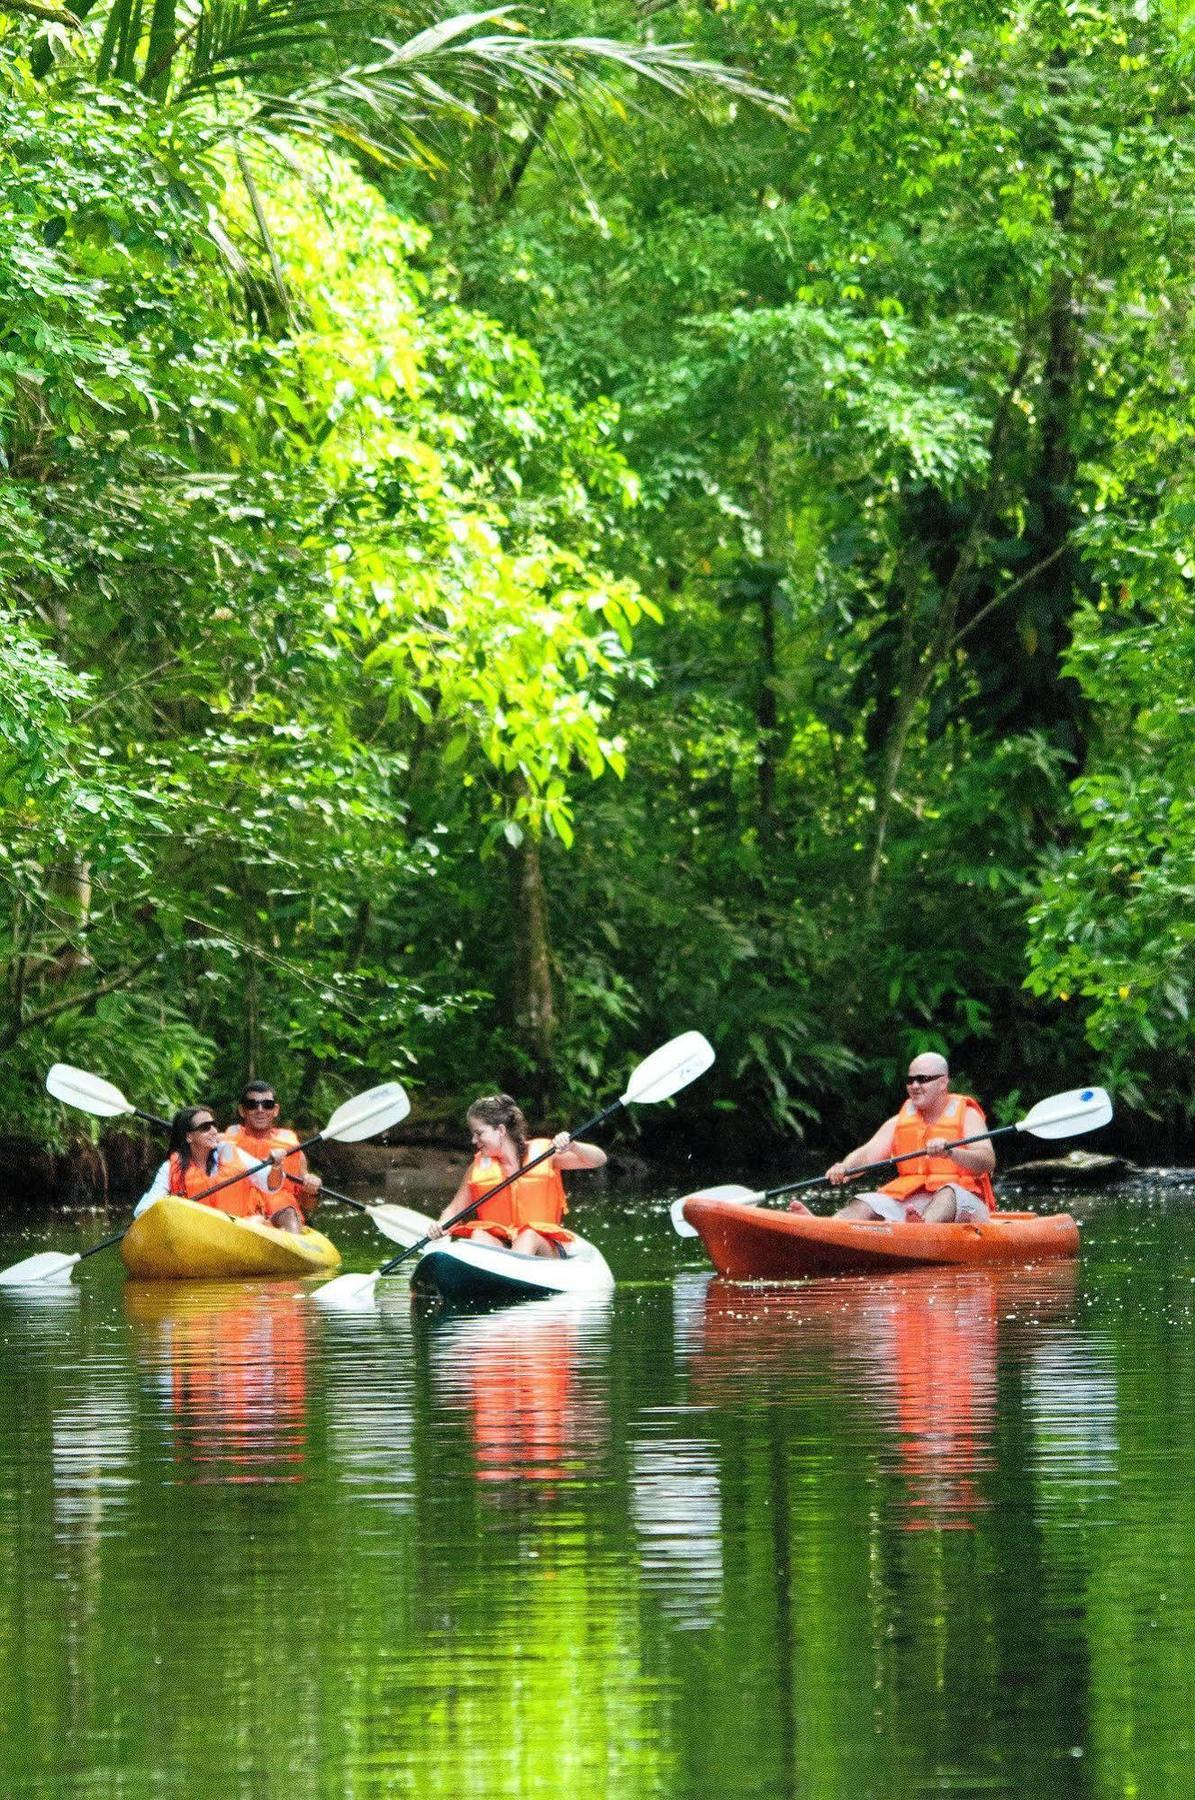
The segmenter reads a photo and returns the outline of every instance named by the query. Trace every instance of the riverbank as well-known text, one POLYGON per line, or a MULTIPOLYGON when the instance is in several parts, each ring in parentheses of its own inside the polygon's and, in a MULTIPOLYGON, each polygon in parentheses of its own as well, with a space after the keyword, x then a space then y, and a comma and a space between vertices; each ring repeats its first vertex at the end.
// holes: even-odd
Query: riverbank
MULTIPOLYGON (((0 1134, 0 1194, 10 1203, 71 1207, 121 1205, 143 1193, 165 1152, 160 1136, 112 1129, 95 1144, 83 1138, 57 1152, 19 1134, 0 1134)), ((750 1155, 736 1153, 733 1144, 684 1131, 677 1119, 665 1119, 645 1149, 642 1140, 608 1142, 608 1179, 619 1188, 655 1187, 682 1190, 745 1177, 762 1185, 792 1181, 821 1172, 833 1158, 833 1150, 814 1147, 755 1144, 750 1155)), ((471 1154, 464 1133, 434 1118, 404 1125, 381 1141, 353 1144, 321 1143, 312 1154, 313 1167, 333 1186, 423 1206, 452 1195, 471 1154)), ((1014 1187, 1028 1178, 1046 1146, 1028 1142, 1016 1145, 1021 1154, 1013 1161, 1005 1144, 1000 1152, 1001 1172, 1014 1187)), ((1117 1156, 1101 1156, 1112 1166, 1106 1177, 1113 1180, 1134 1166, 1117 1156)), ((1111 1150, 1120 1132, 1098 1133, 1101 1152, 1111 1150)), ((319 1126, 309 1125, 298 1130, 312 1134, 319 1126)), ((1074 1179, 1087 1179, 1080 1169, 1074 1179)), ((1043 1172, 1043 1185, 1053 1185, 1043 1172)))
MULTIPOLYGON (((0 1195, 24 1205, 75 1207, 130 1203, 147 1187, 164 1154, 161 1141, 124 1132, 106 1133, 97 1145, 85 1139, 61 1151, 50 1151, 32 1139, 13 1136, 0 1137, 0 1195)), ((467 1143, 450 1135, 417 1128, 386 1141, 355 1144, 324 1143, 313 1152, 312 1165, 330 1185, 421 1205, 452 1196, 470 1157, 467 1143)), ((609 1173, 619 1185, 644 1185, 655 1175, 663 1181, 669 1172, 631 1150, 611 1147, 609 1173)))

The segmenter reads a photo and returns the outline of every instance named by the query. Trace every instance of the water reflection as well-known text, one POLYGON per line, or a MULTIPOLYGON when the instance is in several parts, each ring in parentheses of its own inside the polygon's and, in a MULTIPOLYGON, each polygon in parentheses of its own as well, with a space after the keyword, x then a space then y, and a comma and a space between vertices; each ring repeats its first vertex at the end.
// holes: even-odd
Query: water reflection
POLYGON ((322 1368, 328 1442, 337 1479, 353 1500, 368 1501, 390 1513, 407 1514, 413 1506, 416 1483, 414 1409, 416 1385, 416 1360, 409 1292, 401 1282, 389 1283, 377 1306, 367 1311, 333 1311, 314 1314, 322 1337, 322 1368))
POLYGON ((1104 1334, 1059 1330, 1033 1351, 1026 1377, 1026 1404, 1033 1426, 1043 1505, 1072 1509, 1080 1489, 1085 1499, 1112 1490, 1117 1484, 1119 1455, 1118 1400, 1114 1343, 1104 1334))
POLYGON ((135 1353, 157 1377, 156 1388, 171 1422, 173 1459, 184 1482, 249 1484, 299 1481, 306 1450, 307 1366, 311 1323, 301 1284, 287 1282, 127 1281, 122 1294, 125 1314, 132 1325, 135 1353))
POLYGON ((697 1401, 731 1405, 749 1381, 753 1400, 789 1404, 798 1396, 832 1399, 880 1421, 888 1448, 880 1467, 900 1478, 904 1528, 972 1529, 990 1502, 979 1479, 993 1470, 998 1361, 1003 1346, 1024 1345, 1024 1332, 1066 1317, 1074 1305, 1078 1266, 1061 1262, 1029 1269, 923 1270, 881 1280, 823 1280, 750 1286, 711 1279, 700 1294, 691 1288, 677 1305, 689 1354, 691 1392, 697 1401))
POLYGON ((124 1505, 136 1483, 133 1471, 135 1440, 129 1400, 117 1378, 95 1382, 91 1393, 58 1407, 53 1414, 50 1440, 55 1528, 63 1539, 93 1538, 110 1525, 112 1512, 124 1505))
POLYGON ((698 1439, 679 1439, 671 1435, 662 1440, 640 1439, 632 1444, 632 1517, 639 1543, 640 1563, 645 1585, 676 1624, 685 1629, 703 1629, 717 1622, 721 1609, 723 1582, 723 1540, 720 1460, 715 1447, 698 1439))
MULTIPOLYGON (((115 1257, 57 1296, 0 1295, 0 1719, 4 1793, 386 1794, 721 1799, 957 1794, 1180 1795, 1188 1778, 1195 1622, 1189 1548, 1195 1537, 1195 1210, 1184 1199, 1093 1214, 1077 1271, 958 1272, 752 1290, 659 1262, 591 1319, 539 1303, 475 1317, 416 1317, 398 1279, 367 1317, 321 1313, 285 1284, 126 1287, 115 1257)), ((639 1217, 609 1247, 616 1268, 640 1270, 639 1217)))
POLYGON ((518 1482, 561 1483, 578 1474, 582 1458, 605 1442, 606 1431, 605 1385, 579 1381, 582 1364, 604 1362, 608 1341, 610 1301, 561 1296, 486 1313, 429 1315, 431 1363, 436 1394, 448 1405, 468 1412, 478 1481, 491 1484, 518 1482))

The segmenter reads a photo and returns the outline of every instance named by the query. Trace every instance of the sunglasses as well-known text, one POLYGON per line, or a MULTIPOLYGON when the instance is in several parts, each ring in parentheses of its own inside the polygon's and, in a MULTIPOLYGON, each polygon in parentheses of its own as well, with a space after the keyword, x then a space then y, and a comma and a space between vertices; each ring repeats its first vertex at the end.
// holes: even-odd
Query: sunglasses
POLYGON ((256 1098, 252 1099, 243 1099, 240 1104, 246 1110, 264 1110, 271 1111, 276 1109, 278 1105, 276 1099, 267 1099, 256 1098))
POLYGON ((936 1080, 944 1078, 941 1074, 935 1075, 911 1075, 906 1078, 906 1086, 922 1086, 930 1084, 936 1080))
POLYGON ((205 1121, 195 1121, 189 1129, 193 1132, 204 1132, 210 1130, 217 1130, 218 1126, 213 1118, 205 1121))

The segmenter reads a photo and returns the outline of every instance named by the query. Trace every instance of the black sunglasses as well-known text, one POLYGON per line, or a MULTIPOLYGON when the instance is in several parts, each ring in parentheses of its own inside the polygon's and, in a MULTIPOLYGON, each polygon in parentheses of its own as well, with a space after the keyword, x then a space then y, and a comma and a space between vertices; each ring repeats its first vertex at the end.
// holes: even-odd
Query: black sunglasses
POLYGON ((218 1129, 215 1119, 209 1119, 205 1121, 194 1121, 189 1130, 195 1132, 202 1132, 211 1129, 218 1129))
POLYGON ((261 1098, 243 1098, 240 1104, 247 1110, 275 1110, 278 1105, 276 1098, 265 1099, 261 1098))
POLYGON ((944 1077, 940 1074, 930 1075, 923 1074, 921 1075, 911 1075, 906 1077, 906 1086, 913 1085, 920 1086, 927 1085, 944 1077))

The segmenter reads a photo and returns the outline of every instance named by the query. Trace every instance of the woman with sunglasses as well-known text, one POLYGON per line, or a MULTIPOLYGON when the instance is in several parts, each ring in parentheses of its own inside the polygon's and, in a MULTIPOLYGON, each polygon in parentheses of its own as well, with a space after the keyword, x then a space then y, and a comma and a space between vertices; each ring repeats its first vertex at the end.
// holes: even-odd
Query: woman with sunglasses
POLYGON ((221 1136, 210 1106, 189 1106, 176 1112, 172 1121, 169 1154, 134 1210, 135 1218, 164 1196, 175 1196, 200 1201, 235 1217, 270 1216, 270 1198, 281 1189, 284 1178, 280 1165, 285 1152, 277 1151, 269 1156, 274 1166, 256 1170, 251 1159, 221 1136), (207 1198, 205 1191, 236 1173, 244 1176, 207 1198))
POLYGON ((279 1105, 273 1085, 260 1080, 247 1082, 242 1091, 238 1107, 240 1122, 227 1127, 225 1138, 254 1160, 263 1160, 279 1149, 284 1155, 285 1184, 277 1196, 270 1196, 270 1223, 282 1229, 301 1231, 315 1210, 322 1185, 321 1179, 310 1172, 296 1133, 278 1123, 279 1105))
MULTIPOLYGON (((826 1170, 826 1178, 833 1186, 843 1186, 855 1169, 912 1153, 909 1161, 899 1163, 894 1177, 877 1191, 859 1194, 837 1211, 836 1217, 866 1220, 945 1222, 984 1221, 996 1205, 991 1177, 996 1164, 991 1141, 958 1147, 958 1141, 986 1130, 985 1116, 973 1097, 951 1093, 947 1060, 937 1053, 924 1053, 912 1059, 906 1079, 907 1098, 899 1112, 883 1124, 872 1138, 826 1170)), ((811 1210, 798 1200, 788 1210, 806 1214, 811 1210)))

